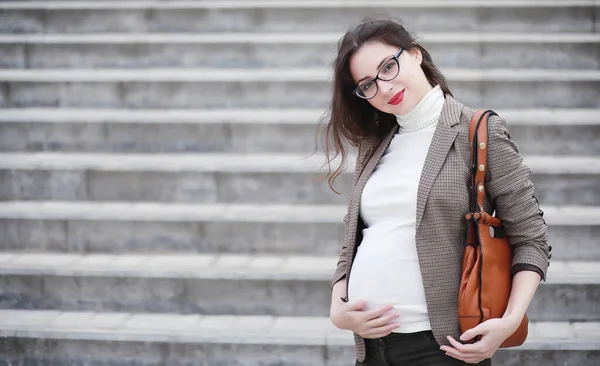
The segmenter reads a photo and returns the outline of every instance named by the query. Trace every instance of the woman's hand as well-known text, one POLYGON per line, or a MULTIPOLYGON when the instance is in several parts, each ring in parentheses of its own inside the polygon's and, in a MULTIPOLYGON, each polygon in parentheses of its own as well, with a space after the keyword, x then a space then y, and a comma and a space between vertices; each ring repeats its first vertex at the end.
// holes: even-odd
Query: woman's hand
POLYGON ((475 364, 492 357, 503 342, 517 330, 520 323, 508 318, 495 318, 484 322, 473 328, 465 332, 461 335, 460 340, 467 341, 472 339, 479 335, 482 337, 478 342, 471 344, 462 344, 450 336, 447 337, 453 347, 449 346, 442 346, 439 348, 447 354, 447 355, 465 362, 475 364))
POLYGON ((401 326, 397 323, 392 323, 393 319, 397 318, 400 314, 391 310, 395 309, 390 305, 384 306, 366 311, 363 310, 366 305, 365 299, 351 303, 344 303, 340 306, 332 307, 330 314, 330 318, 333 324, 338 328, 352 331, 364 338, 378 338, 386 336, 390 334, 392 330, 401 326))

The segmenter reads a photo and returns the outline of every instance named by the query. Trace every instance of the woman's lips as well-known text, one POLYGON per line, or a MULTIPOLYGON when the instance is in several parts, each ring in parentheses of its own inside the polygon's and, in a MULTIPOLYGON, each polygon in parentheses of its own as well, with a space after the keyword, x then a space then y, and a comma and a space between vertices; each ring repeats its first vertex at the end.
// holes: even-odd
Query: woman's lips
POLYGON ((397 105, 402 102, 402 101, 404 97, 404 90, 402 90, 402 91, 393 96, 388 102, 388 104, 393 105, 397 105))

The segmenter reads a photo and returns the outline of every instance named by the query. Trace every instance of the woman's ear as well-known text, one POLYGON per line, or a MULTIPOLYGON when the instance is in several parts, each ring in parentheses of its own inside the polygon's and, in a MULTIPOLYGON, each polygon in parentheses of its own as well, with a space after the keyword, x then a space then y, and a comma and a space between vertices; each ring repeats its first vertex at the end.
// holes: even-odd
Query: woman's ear
POLYGON ((414 51, 414 56, 418 64, 421 65, 422 63, 422 53, 419 48, 415 48, 414 51))
POLYGON ((421 65, 422 63, 422 53, 419 48, 416 47, 408 51, 409 54, 412 59, 415 60, 418 65, 421 65))

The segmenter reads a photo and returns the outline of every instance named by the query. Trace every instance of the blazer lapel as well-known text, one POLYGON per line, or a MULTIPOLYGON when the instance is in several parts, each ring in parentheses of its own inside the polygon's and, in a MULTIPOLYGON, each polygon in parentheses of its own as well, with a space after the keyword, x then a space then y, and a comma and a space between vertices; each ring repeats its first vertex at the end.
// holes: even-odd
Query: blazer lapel
MULTIPOLYGON (((398 130, 398 126, 397 123, 390 132, 375 149, 370 158, 367 159, 358 178, 353 190, 350 195, 350 210, 349 215, 350 220, 357 220, 360 212, 360 202, 363 190, 365 185, 391 141, 398 130)), ((354 242, 351 239, 350 242, 354 242)))
POLYGON ((378 163, 397 131, 399 126, 396 124, 390 132, 376 148, 370 158, 366 158, 367 160, 363 166, 362 170, 352 191, 349 198, 349 217, 348 224, 350 229, 346 231, 344 241, 346 248, 346 276, 349 277, 353 259, 353 255, 356 245, 356 241, 359 228, 358 222, 360 217, 360 205, 362 193, 368 179, 374 170, 378 163))
POLYGON ((388 134, 377 147, 373 153, 370 159, 368 159, 365 165, 357 182, 355 192, 362 194, 362 191, 368 179, 371 175, 390 143, 397 131, 399 126, 396 124, 392 130, 388 134))
POLYGON ((462 109, 462 105, 450 96, 447 96, 441 113, 440 118, 432 139, 421 175, 417 197, 417 205, 416 228, 418 230, 422 219, 429 194, 437 176, 458 133, 458 128, 453 128, 453 126, 459 123, 462 109))

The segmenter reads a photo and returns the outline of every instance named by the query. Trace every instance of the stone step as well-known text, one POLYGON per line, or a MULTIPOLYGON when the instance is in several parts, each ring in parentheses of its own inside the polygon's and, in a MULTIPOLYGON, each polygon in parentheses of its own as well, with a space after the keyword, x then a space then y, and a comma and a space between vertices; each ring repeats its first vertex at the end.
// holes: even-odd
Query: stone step
MULTIPOLYGON (((119 278, 123 277, 140 278, 208 280, 287 281, 326 282, 331 280, 338 260, 337 256, 281 255, 269 254, 234 254, 212 253, 203 254, 191 253, 185 255, 169 253, 153 254, 90 254, 29 252, 17 251, 1 251, 0 256, 0 274, 9 276, 93 277, 119 278)), ((596 261, 564 261, 552 259, 550 269, 546 281, 541 282, 541 286, 568 285, 600 285, 600 263, 596 261)))
MULTIPOLYGON (((51 309, 55 310, 153 312, 289 316, 329 316, 330 283, 337 261, 337 257, 254 255, 191 255, 161 254, 157 255, 89 255, 0 252, 0 308, 51 309)), ((600 314, 596 309, 600 296, 600 264, 596 262, 563 262, 552 260, 547 281, 542 283, 527 313, 532 321, 600 321, 600 314)))
MULTIPOLYGON (((49 200, 117 202, 242 203, 256 204, 275 202, 282 204, 345 204, 352 184, 354 159, 350 159, 346 173, 336 182, 335 189, 344 195, 333 194, 326 180, 326 168, 321 169, 325 159, 322 155, 296 154, 120 154, 0 153, 0 199, 9 201, 20 200, 49 200)), ((533 170, 532 180, 536 187, 536 197, 546 205, 563 205, 600 206, 600 157, 554 156, 524 156, 524 162, 533 170)), ((340 159, 336 159, 331 165, 337 167, 340 159)))
MULTIPOLYGON (((54 251, 76 253, 117 253, 122 252, 145 253, 151 252, 158 253, 170 252, 185 253, 263 253, 282 254, 339 255, 344 231, 342 219, 346 211, 346 205, 189 204, 80 202, 36 202, 0 202, 0 250, 11 251, 54 251)), ((549 229, 554 260, 600 260, 600 249, 596 239, 600 234, 600 208, 580 206, 542 206, 549 229)))
MULTIPOLYGON (((0 314, 0 335, 7 337, 0 344, 0 362, 72 365, 92 360, 113 365, 124 365, 135 361, 147 365, 172 364, 183 365, 197 365, 200 359, 204 364, 229 366, 238 365, 241 359, 249 366, 346 366, 355 362, 351 332, 337 330, 326 317, 215 316, 167 314, 70 312, 18 310, 2 310, 0 314)), ((600 354, 596 351, 600 346, 600 323, 531 322, 527 342, 519 348, 498 350, 492 362, 496 366, 508 366, 516 363, 531 366, 547 366, 549 362, 566 365, 592 365, 600 362, 600 354)))
MULTIPOLYGON (((247 153, 303 153, 314 150, 317 122, 323 114, 323 109, 304 109, 162 110, 98 109, 41 108, 37 109, 3 109, 0 115, 0 152, 33 152, 46 151, 104 153, 205 153, 210 152, 247 153)), ((566 154, 585 156, 600 154, 600 148, 596 136, 600 136, 600 109, 497 109, 497 113, 507 119, 511 135, 522 154, 562 155, 566 154)))
MULTIPOLYGON (((279 68, 302 67, 328 67, 334 58, 340 33, 258 33, 152 34, 44 34, 0 35, 0 68, 149 68, 156 67, 279 68)), ((434 60, 439 67, 494 68, 588 69, 593 70, 600 68, 597 52, 600 34, 586 33, 554 33, 550 34, 514 33, 426 33, 418 36, 420 41, 432 55, 434 60)))
MULTIPOLYGON (((211 32, 209 33, 103 33, 39 34, 34 33, 24 34, 0 34, 0 44, 137 44, 227 44, 231 45, 240 44, 327 44, 334 45, 344 34, 335 32, 267 33, 221 33, 211 32)), ((494 43, 508 44, 531 43, 592 44, 600 42, 600 35, 593 33, 576 33, 572 32, 556 33, 506 32, 480 32, 428 32, 419 34, 419 41, 433 44, 438 43, 465 44, 494 43)))
POLYGON ((383 0, 374 5, 368 1, 267 1, 151 1, 129 2, 118 1, 46 2, 0 2, 0 33, 66 33, 141 32, 303 32, 340 32, 367 17, 383 17, 403 20, 412 32, 430 31, 466 31, 489 32, 510 30, 514 32, 593 32, 598 26, 597 7, 594 1, 461 1, 422 1, 418 2, 383 0))
MULTIPOLYGON (((0 9, 111 9, 144 9, 149 8, 153 9, 206 8, 211 9, 240 7, 245 8, 311 8, 318 6, 333 8, 363 6, 369 3, 364 0, 328 0, 324 1, 312 0, 301 0, 290 2, 279 0, 227 0, 223 1, 205 0, 132 0, 119 1, 115 0, 107 0, 99 2, 95 0, 50 0, 46 1, 32 0, 17 1, 11 0, 4 0, 0 9)), ((529 7, 563 7, 567 6, 578 7, 594 6, 594 0, 464 0, 425 0, 415 3, 408 0, 384 0, 379 3, 386 6, 413 8, 433 8, 440 7, 457 8, 486 7, 495 8, 514 7, 518 8, 529 7)))
MULTIPOLYGON (((170 68, 126 69, 42 69, 32 70, 6 69, 0 70, 0 78, 7 82, 30 82, 34 83, 49 82, 101 82, 105 83, 116 82, 205 82, 209 83, 256 82, 325 82, 330 80, 331 72, 325 68, 315 68, 303 67, 299 68, 273 69, 265 68, 257 70, 241 68, 234 69, 220 68, 196 68, 192 69, 170 68)), ((559 70, 537 69, 495 69, 483 70, 463 68, 444 68, 443 72, 449 80, 457 82, 531 82, 535 81, 558 82, 600 82, 600 70, 559 70)))
MULTIPOLYGON (((39 8, 48 9, 142 9, 148 8, 155 9, 188 8, 233 8, 237 7, 248 8, 311 8, 317 5, 334 8, 360 6, 369 4, 364 0, 328 0, 324 1, 312 0, 299 0, 292 3, 280 0, 227 0, 223 1, 203 0, 129 0, 122 1, 108 0, 99 2, 95 0, 51 0, 47 1, 31 0, 18 1, 10 0, 5 0, 0 8, 11 9, 35 9, 39 8)), ((414 8, 424 8, 447 7, 452 8, 489 7, 493 8, 514 7, 520 8, 525 7, 559 7, 570 6, 577 7, 594 5, 594 0, 465 0, 423 0, 417 4, 408 0, 384 0, 379 3, 388 6, 414 8)))
MULTIPOLYGON (((91 123, 98 124, 117 123, 122 124, 133 123, 156 124, 220 124, 224 123, 241 124, 266 124, 270 125, 287 124, 313 125, 323 113, 323 109, 266 108, 256 109, 227 109, 215 110, 195 109, 143 110, 121 109, 80 109, 58 108, 30 108, 28 109, 3 109, 0 115, 0 122, 72 123, 91 123)), ((587 125, 600 125, 600 110, 596 109, 558 108, 530 109, 504 109, 496 110, 501 115, 511 121, 510 125, 566 126, 587 125)))
MULTIPOLYGON (((310 69, 162 69, 110 70, 0 70, 0 80, 4 81, 0 96, 0 107, 76 107, 91 108, 95 107, 112 108, 253 108, 276 107, 299 108, 326 108, 330 97, 330 74, 326 69, 314 68, 310 69)), ((562 70, 522 69, 518 70, 504 69, 484 70, 468 69, 445 69, 451 88, 458 99, 470 106, 484 105, 489 108, 574 107, 583 108, 600 107, 600 70, 562 70)))

